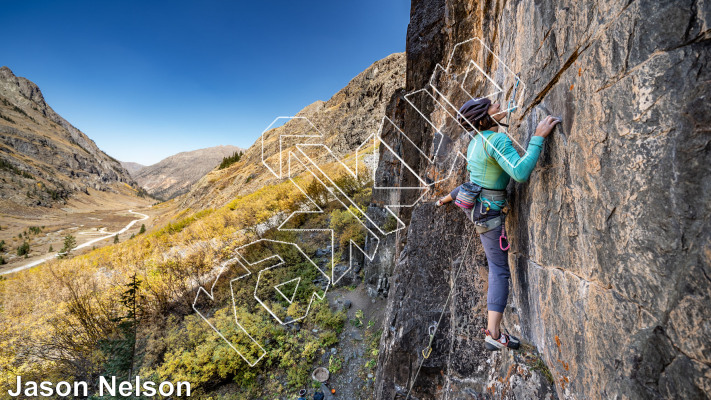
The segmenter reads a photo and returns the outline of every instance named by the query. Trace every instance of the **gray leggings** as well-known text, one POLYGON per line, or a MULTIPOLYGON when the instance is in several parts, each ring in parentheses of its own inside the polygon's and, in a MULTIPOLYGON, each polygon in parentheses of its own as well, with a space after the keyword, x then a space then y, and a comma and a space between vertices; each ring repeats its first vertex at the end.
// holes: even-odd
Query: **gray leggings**
MULTIPOLYGON (((499 238, 501 234, 501 229, 497 228, 479 235, 483 247, 485 252, 489 268, 488 281, 487 306, 488 310, 503 313, 506 307, 509 291, 510 269, 509 269, 507 252, 500 249, 499 238)), ((499 217, 501 211, 495 211, 491 210, 485 215, 480 215, 480 204, 478 200, 473 209, 461 209, 467 214, 467 218, 471 219, 471 213, 474 212, 474 220, 482 219, 487 220, 493 217, 499 217)), ((449 193, 454 200, 459 191, 459 186, 449 193)))

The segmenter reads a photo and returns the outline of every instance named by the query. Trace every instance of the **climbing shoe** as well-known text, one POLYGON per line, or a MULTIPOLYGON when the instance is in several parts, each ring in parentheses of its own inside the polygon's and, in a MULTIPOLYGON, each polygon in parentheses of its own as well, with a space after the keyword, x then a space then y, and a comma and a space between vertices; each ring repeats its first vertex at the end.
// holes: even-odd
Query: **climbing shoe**
POLYGON ((485 346, 488 350, 493 351, 497 351, 503 348, 516 349, 520 348, 520 341, 515 337, 504 333, 500 333, 500 337, 498 339, 494 339, 491 334, 488 330, 484 329, 483 331, 486 335, 485 342, 485 346))

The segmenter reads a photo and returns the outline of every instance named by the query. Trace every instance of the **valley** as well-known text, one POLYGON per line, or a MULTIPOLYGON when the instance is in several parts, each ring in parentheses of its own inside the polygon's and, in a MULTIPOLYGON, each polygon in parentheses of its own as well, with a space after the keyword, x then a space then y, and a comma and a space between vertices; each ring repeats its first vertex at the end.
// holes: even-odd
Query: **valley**
MULTIPOLYGON (((89 189, 89 195, 82 194, 72 197, 63 205, 21 214, 3 212, 0 216, 0 241, 4 241, 4 251, 0 252, 5 262, 0 267, 0 274, 15 272, 54 258, 64 245, 64 240, 67 235, 72 235, 76 241, 76 247, 72 254, 80 254, 114 242, 114 235, 118 232, 120 242, 139 232, 141 223, 127 226, 139 216, 127 210, 153 217, 161 215, 165 207, 150 207, 156 200, 136 196, 133 190, 127 188, 118 193, 108 193, 89 189), (25 243, 29 243, 29 252, 25 255, 18 255, 17 249, 25 243), (111 236, 97 241, 109 233, 115 233, 111 236)), ((153 221, 147 218, 144 223, 148 229, 153 221)))
MULTIPOLYGON (((64 198, 37 204, 8 191, 0 218, 0 235, 8 244, 3 252, 7 262, 0 273, 0 290, 4 295, 2 313, 11 324, 0 324, 0 355, 10 375, 21 369, 25 381, 50 375, 92 382, 94 374, 126 374, 124 359, 130 361, 132 373, 191 382, 199 399, 223 394, 229 398, 287 397, 298 387, 314 386, 309 376, 315 367, 328 367, 336 394, 327 398, 372 398, 384 300, 362 283, 361 260, 350 260, 350 242, 363 246, 366 235, 361 220, 370 200, 377 158, 377 143, 365 141, 379 126, 390 97, 404 82, 405 57, 401 52, 375 62, 330 99, 306 106, 298 115, 314 120, 324 140, 335 153, 308 154, 319 162, 319 173, 332 177, 354 202, 347 208, 308 169, 299 169, 288 179, 276 178, 261 162, 261 141, 244 150, 225 146, 178 154, 149 167, 126 162, 119 165, 124 181, 97 187, 79 184, 64 198), (285 327, 275 324, 270 311, 254 303, 255 273, 236 287, 233 300, 241 305, 237 310, 226 301, 228 288, 220 281, 214 298, 196 297, 240 246, 252 246, 255 255, 275 250, 291 261, 306 255, 307 260, 286 266, 265 277, 266 289, 299 279, 291 298, 269 297, 280 317, 300 320, 285 327), (254 350, 249 344, 223 341, 210 326, 228 329, 225 337, 233 337, 235 317, 269 351, 265 360, 251 369, 234 350, 238 348, 248 355, 254 350), (70 254, 60 260, 51 255, 61 251, 69 234, 76 241, 70 254), (290 212, 301 213, 289 223, 294 229, 280 229, 290 212), (293 243, 301 248, 269 248, 279 243, 293 243), (126 323, 135 328, 134 335, 125 331, 126 323), (329 294, 314 301, 313 293, 329 294), (150 195, 172 197, 164 202, 150 195), (27 254, 16 251, 27 243, 27 254), (129 309, 132 301, 140 319, 129 309), (338 273, 339 283, 331 280, 338 273)), ((274 150, 298 151, 292 140, 279 147, 280 137, 305 129, 298 117, 264 134, 271 164, 281 156, 274 150)), ((34 184, 19 169, 4 172, 10 181, 22 189, 34 184)), ((228 268, 221 279, 234 280, 238 269, 228 268)), ((7 162, 29 161, 25 155, 7 162)))

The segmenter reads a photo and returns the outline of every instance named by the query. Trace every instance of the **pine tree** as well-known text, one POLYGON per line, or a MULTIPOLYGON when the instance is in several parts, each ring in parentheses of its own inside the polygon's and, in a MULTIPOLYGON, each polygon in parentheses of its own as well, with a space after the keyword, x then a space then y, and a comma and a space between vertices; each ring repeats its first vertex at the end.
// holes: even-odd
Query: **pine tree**
POLYGON ((68 256, 72 250, 76 247, 76 239, 70 234, 64 237, 64 246, 60 251, 61 256, 64 257, 68 256))
POLYGON ((117 233, 114 238, 114 239, 113 243, 115 244, 119 243, 119 238, 117 233))
POLYGON ((30 246, 29 242, 25 241, 24 241, 22 245, 20 245, 17 249, 17 255, 20 256, 26 256, 29 254, 30 250, 30 246))
POLYGON ((145 224, 142 224, 140 229, 139 234, 141 234, 145 233, 146 229, 145 224))
POLYGON ((140 294, 141 280, 134 274, 131 279, 125 286, 125 290, 121 295, 119 302, 123 307, 125 314, 111 320, 116 323, 117 335, 100 341, 99 347, 107 357, 105 364, 105 368, 107 372, 113 375, 122 375, 125 373, 130 380, 134 373, 134 366, 136 355, 136 342, 138 326, 143 313, 142 304, 144 298, 140 294))

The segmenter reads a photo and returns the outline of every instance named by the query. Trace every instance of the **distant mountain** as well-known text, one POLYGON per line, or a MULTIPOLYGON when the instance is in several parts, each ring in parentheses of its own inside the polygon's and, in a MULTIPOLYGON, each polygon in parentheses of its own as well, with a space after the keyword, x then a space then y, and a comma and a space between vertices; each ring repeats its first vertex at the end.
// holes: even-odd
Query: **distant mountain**
POLYGON ((224 145, 214 147, 179 153, 164 159, 155 164, 141 168, 131 175, 151 196, 166 200, 173 198, 189 191, 193 184, 220 164, 224 158, 232 155, 236 152, 245 151, 237 146, 224 145))
POLYGON ((146 167, 145 166, 145 165, 133 162, 125 162, 121 161, 120 163, 129 173, 132 176, 140 170, 146 167))
MULTIPOLYGON (((356 76, 344 87, 326 101, 319 100, 303 108, 296 116, 305 117, 323 134, 323 138, 313 140, 325 144, 339 158, 353 153, 368 136, 378 131, 386 112, 386 107, 405 85, 405 75, 406 61, 405 53, 394 53, 374 63, 356 76)), ((279 181, 262 165, 262 140, 258 139, 244 154, 241 160, 228 168, 221 170, 213 170, 193 186, 188 195, 181 199, 181 207, 197 209, 222 206, 238 196, 253 192, 264 186, 279 181)), ((303 135, 306 127, 303 120, 295 119, 270 130, 264 134, 264 145, 268 147, 271 157, 278 157, 279 152, 275 150, 283 144, 284 155, 293 147, 293 141, 281 142, 280 137, 291 135, 303 135)), ((271 164, 279 163, 279 160, 271 159, 271 164)))
POLYGON ((136 184, 119 162, 101 151, 91 139, 60 116, 46 103, 38 86, 25 78, 15 76, 9 68, 4 66, 0 70, 0 182, 0 207, 9 213, 22 212, 37 206, 50 206, 56 203, 64 203, 73 193, 86 192, 91 188, 102 191, 115 190, 117 183, 136 184))

